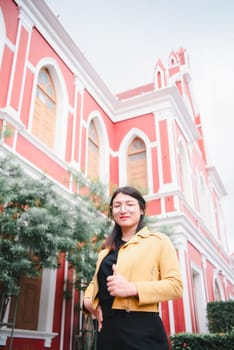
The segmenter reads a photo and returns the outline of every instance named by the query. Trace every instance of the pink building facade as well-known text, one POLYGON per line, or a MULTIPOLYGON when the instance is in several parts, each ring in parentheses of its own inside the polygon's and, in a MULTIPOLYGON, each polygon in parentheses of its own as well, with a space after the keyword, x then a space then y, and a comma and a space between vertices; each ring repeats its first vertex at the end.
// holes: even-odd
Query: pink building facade
MULTIPOLYGON (((70 169, 74 172, 83 171, 87 177, 94 173, 110 189, 113 184, 119 186, 134 182, 143 187, 148 206, 147 215, 156 218, 154 228, 168 227, 168 233, 178 252, 184 283, 184 294, 182 299, 161 304, 161 314, 168 335, 180 332, 207 332, 206 311, 207 302, 217 300, 229 300, 234 298, 233 283, 233 271, 222 214, 221 200, 226 193, 215 167, 208 166, 202 131, 202 122, 192 92, 189 58, 185 49, 170 53, 167 63, 157 61, 151 83, 114 96, 66 32, 44 1, 0 0, 0 124, 1 128, 0 155, 1 159, 9 154, 15 154, 28 172, 38 176, 45 173, 65 194, 75 192, 70 177, 70 169), (6 128, 11 129, 11 136, 5 139, 3 135, 6 128)), ((65 350, 74 349, 74 333, 78 320, 75 310, 80 298, 74 290, 70 301, 64 300, 64 281, 74 278, 64 260, 58 271, 43 271, 35 326, 28 328, 20 324, 16 328, 14 334, 14 349, 21 350, 41 349, 65 350)), ((6 350, 9 343, 10 329, 3 326, 0 330, 0 347, 6 350)))

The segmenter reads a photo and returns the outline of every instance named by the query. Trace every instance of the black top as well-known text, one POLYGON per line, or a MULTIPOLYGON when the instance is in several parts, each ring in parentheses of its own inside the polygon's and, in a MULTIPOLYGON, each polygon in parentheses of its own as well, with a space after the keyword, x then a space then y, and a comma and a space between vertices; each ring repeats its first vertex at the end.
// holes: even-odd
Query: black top
POLYGON ((118 252, 121 246, 123 246, 126 242, 120 239, 117 243, 116 245, 116 249, 115 250, 111 250, 108 255, 104 258, 100 266, 97 277, 98 279, 99 290, 98 294, 99 302, 101 305, 105 303, 106 304, 107 303, 110 305, 112 305, 114 298, 114 297, 110 295, 107 289, 107 285, 106 280, 109 275, 113 275, 112 265, 116 263, 117 262, 118 252))

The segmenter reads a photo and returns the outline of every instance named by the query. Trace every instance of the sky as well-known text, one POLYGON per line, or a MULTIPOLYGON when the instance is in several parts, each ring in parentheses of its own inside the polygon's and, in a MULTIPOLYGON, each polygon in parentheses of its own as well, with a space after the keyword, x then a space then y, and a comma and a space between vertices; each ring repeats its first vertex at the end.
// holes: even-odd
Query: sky
POLYGON ((192 82, 195 98, 200 111, 204 134, 209 165, 216 167, 227 194, 222 201, 222 205, 230 252, 234 250, 234 134, 234 1, 229 0, 99 0, 44 0, 102 79, 113 93, 124 91, 153 81, 153 73, 156 62, 160 58, 166 67, 171 51, 177 51, 182 47, 186 49, 190 57, 192 82))

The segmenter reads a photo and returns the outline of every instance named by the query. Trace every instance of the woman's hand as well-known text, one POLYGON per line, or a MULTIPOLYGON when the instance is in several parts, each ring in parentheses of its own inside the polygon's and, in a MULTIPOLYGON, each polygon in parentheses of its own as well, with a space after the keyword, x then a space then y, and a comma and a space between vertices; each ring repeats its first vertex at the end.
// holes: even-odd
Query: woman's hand
POLYGON ((107 288, 110 294, 110 295, 120 297, 137 296, 138 294, 137 289, 134 283, 129 282, 121 275, 117 272, 117 269, 115 264, 114 263, 112 267, 113 271, 113 275, 107 277, 107 288))
POLYGON ((100 306, 99 306, 95 309, 93 308, 92 303, 90 298, 85 298, 84 301, 84 305, 87 310, 93 315, 93 317, 97 319, 98 323, 98 332, 100 332, 102 327, 103 317, 102 310, 100 306))

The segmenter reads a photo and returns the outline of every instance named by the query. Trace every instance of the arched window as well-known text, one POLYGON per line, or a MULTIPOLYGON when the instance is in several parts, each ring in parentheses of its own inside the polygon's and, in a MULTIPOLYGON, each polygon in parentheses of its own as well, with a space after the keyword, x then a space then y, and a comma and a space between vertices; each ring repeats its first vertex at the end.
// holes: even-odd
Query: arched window
POLYGON ((181 189, 188 203, 193 207, 194 203, 193 202, 193 193, 192 188, 191 173, 189 165, 189 162, 186 156, 186 154, 184 146, 180 143, 179 148, 179 155, 178 160, 179 164, 180 180, 181 189))
POLYGON ((53 149, 55 141, 56 117, 56 96, 54 86, 49 72, 47 68, 42 68, 39 73, 38 78, 36 90, 36 96, 33 116, 32 129, 32 134, 34 135, 49 147, 53 149))
POLYGON ((200 215, 203 220, 204 223, 209 230, 215 235, 216 235, 216 233, 214 221, 215 221, 214 216, 214 207, 212 198, 208 185, 205 180, 204 176, 201 173, 197 181, 198 187, 198 203, 200 215))
POLYGON ((2 60, 4 48, 6 35, 6 31, 4 19, 1 8, 0 11, 0 39, 1 37, 0 44, 0 70, 2 65, 2 60))
POLYGON ((87 173, 88 177, 93 178, 99 178, 100 170, 100 163, 99 161, 100 157, 99 140, 97 131, 96 126, 93 120, 92 120, 89 127, 88 138, 88 171, 87 173))
POLYGON ((215 280, 214 293, 214 297, 215 301, 221 301, 222 299, 220 288, 217 280, 215 280))
POLYGON ((206 195, 206 188, 205 181, 202 175, 200 175, 198 179, 198 197, 199 211, 201 216, 205 219, 206 217, 206 208, 207 204, 206 195))
POLYGON ((128 148, 127 166, 128 184, 132 186, 138 187, 144 193, 148 193, 147 172, 147 171, 146 148, 145 143, 139 138, 137 137, 133 139, 128 148))
POLYGON ((206 298, 205 294, 204 281, 202 271, 194 265, 192 267, 192 293, 194 312, 194 321, 195 331, 197 332, 201 332, 205 330, 206 330, 207 326, 206 325, 206 315, 204 311, 206 306, 206 298))
POLYGON ((161 88, 162 86, 162 82, 161 73, 159 70, 157 73, 157 82, 158 88, 161 88))
POLYGON ((214 222, 216 222, 216 227, 214 223, 213 227, 215 227, 214 231, 216 235, 216 238, 222 243, 223 247, 225 247, 228 251, 228 244, 226 235, 225 230, 224 218, 223 217, 221 204, 222 203, 218 202, 216 204, 216 209, 212 209, 214 210, 212 211, 216 213, 216 220, 214 216, 213 221, 214 222))

